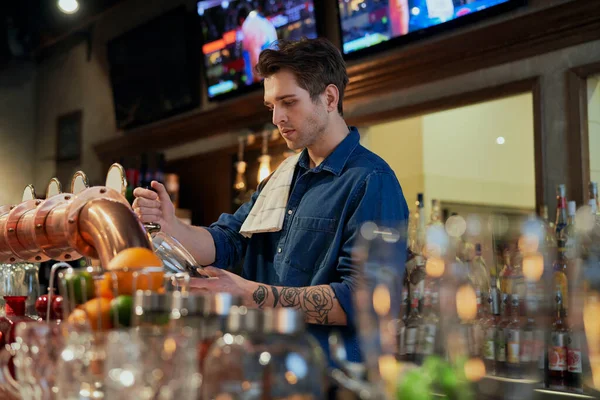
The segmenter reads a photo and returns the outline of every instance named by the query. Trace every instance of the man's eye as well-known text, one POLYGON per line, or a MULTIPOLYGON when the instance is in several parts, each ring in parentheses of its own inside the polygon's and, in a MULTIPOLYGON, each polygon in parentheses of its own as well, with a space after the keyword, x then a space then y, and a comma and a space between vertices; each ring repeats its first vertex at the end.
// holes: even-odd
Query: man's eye
POLYGON ((287 106, 290 106, 296 103, 294 102, 296 101, 288 101, 286 102, 283 103, 287 106))

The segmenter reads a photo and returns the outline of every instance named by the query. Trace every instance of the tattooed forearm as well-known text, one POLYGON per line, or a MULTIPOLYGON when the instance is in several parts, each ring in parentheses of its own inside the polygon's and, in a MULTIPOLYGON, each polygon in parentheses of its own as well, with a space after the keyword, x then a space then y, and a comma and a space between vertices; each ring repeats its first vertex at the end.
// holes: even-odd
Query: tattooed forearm
POLYGON ((277 306, 279 299, 279 293, 277 287, 273 286, 271 287, 273 294, 274 299, 273 306, 273 307, 277 307, 277 306))
POLYGON ((338 301, 332 288, 328 285, 323 285, 307 287, 292 287, 266 286, 260 283, 252 295, 254 303, 260 308, 268 307, 272 304, 273 307, 295 308, 303 312, 307 323, 326 325, 346 325, 347 319, 345 312, 338 301), (273 303, 269 299, 269 294, 273 294, 273 303))
POLYGON ((269 294, 267 287, 263 285, 259 285, 257 289, 255 290, 253 294, 253 298, 254 302, 258 305, 259 309, 263 307, 268 297, 268 292, 269 294))
POLYGON ((331 288, 327 286, 317 286, 313 287, 306 287, 300 288, 288 287, 284 287, 279 290, 276 287, 272 287, 274 294, 278 292, 279 296, 274 302, 274 307, 278 304, 282 307, 296 308, 302 310, 305 314, 308 321, 319 324, 334 324, 330 318, 330 313, 334 307, 334 301, 335 297, 331 288))
POLYGON ((317 323, 326 325, 329 324, 329 314, 333 308, 333 301, 335 297, 330 287, 315 286, 317 287, 309 287, 302 290, 301 301, 301 307, 307 316, 309 318, 313 318, 317 323))

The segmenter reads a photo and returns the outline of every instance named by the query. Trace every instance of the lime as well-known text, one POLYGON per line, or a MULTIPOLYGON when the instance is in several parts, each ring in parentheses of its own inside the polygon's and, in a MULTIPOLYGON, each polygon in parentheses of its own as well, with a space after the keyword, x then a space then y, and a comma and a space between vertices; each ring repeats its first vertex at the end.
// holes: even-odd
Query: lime
POLYGON ((439 376, 440 370, 447 364, 441 357, 434 355, 429 355, 425 360, 422 366, 423 374, 427 376, 431 382, 436 382, 439 380, 439 376))
POLYGON ((91 274, 86 271, 82 271, 69 274, 66 277, 67 299, 73 299, 76 305, 82 304, 94 298, 95 298, 95 289, 94 280, 91 274))
POLYGON ((458 385, 458 379, 456 373, 450 366, 446 365, 440 369, 439 374, 439 378, 438 382, 439 386, 443 391, 447 395, 450 397, 454 396, 457 391, 458 385))
POLYGON ((415 369, 406 373, 400 384, 398 386, 396 393, 396 398, 399 400, 431 400, 431 397, 428 377, 425 376, 420 369, 415 369))
POLYGON ((118 322, 117 326, 128 327, 131 325, 131 317, 133 310, 133 303, 132 296, 126 295, 120 295, 115 298, 111 301, 110 316, 112 322, 118 322))

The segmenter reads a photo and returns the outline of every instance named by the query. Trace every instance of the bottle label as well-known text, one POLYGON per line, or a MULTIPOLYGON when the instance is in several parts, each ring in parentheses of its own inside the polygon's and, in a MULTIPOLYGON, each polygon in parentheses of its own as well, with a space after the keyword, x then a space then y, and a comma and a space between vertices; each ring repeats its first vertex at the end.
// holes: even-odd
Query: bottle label
POLYGON ((410 328, 406 328, 405 335, 405 353, 408 354, 415 354, 417 341, 417 329, 416 327, 412 327, 410 328))
POLYGON ((568 371, 572 373, 582 373, 581 352, 579 342, 575 336, 574 338, 574 334, 570 334, 568 338, 568 342, 567 346, 568 350, 567 359, 568 371))
POLYGON ((436 325, 432 324, 423 324, 421 333, 418 353, 424 355, 429 355, 433 354, 435 342, 436 332, 436 325))
POLYGON ((399 350, 399 354, 402 356, 406 354, 405 340, 405 336, 406 330, 405 326, 402 323, 402 327, 398 330, 398 334, 399 350))
POLYGON ((513 364, 519 364, 520 358, 520 331, 517 329, 509 329, 507 337, 507 362, 513 364))
POLYGON ((495 352, 494 333, 494 329, 491 328, 487 330, 485 338, 483 353, 485 359, 488 360, 494 360, 495 358, 495 352))
POLYGON ((534 334, 534 359, 537 359, 538 363, 538 369, 545 369, 545 350, 544 352, 545 344, 544 346, 545 340, 545 334, 543 330, 536 330, 534 334))
POLYGON ((505 362, 506 360, 506 344, 504 330, 502 329, 497 329, 496 332, 496 338, 495 343, 496 349, 495 354, 496 352, 496 360, 500 362, 505 362))
POLYGON ((565 333, 561 332, 552 332, 551 337, 551 344, 548 350, 548 357, 549 369, 552 371, 566 371, 567 367, 567 351, 566 346, 565 333))
POLYGON ((577 348, 576 350, 569 349, 568 352, 568 371, 572 373, 582 373, 581 354, 581 350, 580 352, 577 348))
POLYGON ((521 353, 520 357, 522 363, 529 363, 533 361, 538 361, 534 356, 534 338, 533 331, 524 331, 521 346, 521 353))

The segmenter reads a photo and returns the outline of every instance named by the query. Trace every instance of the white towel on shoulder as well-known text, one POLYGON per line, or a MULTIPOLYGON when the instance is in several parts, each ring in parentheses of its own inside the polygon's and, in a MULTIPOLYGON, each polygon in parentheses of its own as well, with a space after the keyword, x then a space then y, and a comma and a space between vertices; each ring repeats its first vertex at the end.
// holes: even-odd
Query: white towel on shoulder
POLYGON ((286 208, 295 168, 298 162, 301 152, 284 160, 271 176, 259 195, 249 214, 240 228, 240 233, 244 236, 250 238, 254 233, 273 232, 277 232, 282 229, 285 216, 286 208))

